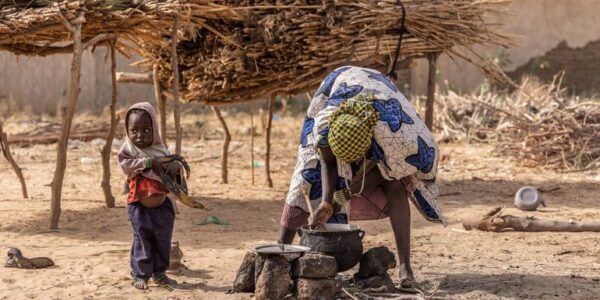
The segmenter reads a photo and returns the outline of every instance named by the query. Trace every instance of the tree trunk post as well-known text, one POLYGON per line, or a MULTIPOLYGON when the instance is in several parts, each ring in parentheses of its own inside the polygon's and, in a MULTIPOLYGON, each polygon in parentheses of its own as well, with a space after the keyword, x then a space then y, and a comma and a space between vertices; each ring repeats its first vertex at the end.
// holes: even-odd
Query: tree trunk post
POLYGON ((80 89, 79 87, 80 79, 81 64, 83 49, 81 34, 82 23, 85 22, 84 16, 84 12, 79 12, 77 19, 78 23, 72 23, 63 18, 63 25, 72 33, 73 45, 73 54, 71 68, 70 89, 66 107, 62 107, 62 114, 63 118, 57 146, 57 154, 56 165, 51 185, 51 203, 50 212, 49 229, 57 229, 61 212, 61 196, 63 183, 67 160, 67 151, 69 135, 73 116, 78 100, 80 89))
POLYGON ((433 127, 433 122, 434 102, 435 98, 436 78, 437 64, 437 60, 439 56, 439 53, 435 53, 427 55, 429 69, 428 70, 427 94, 425 122, 427 127, 431 131, 433 127))
POLYGON ((252 108, 250 108, 250 123, 251 127, 250 131, 251 135, 251 144, 250 148, 251 160, 251 184, 254 185, 255 183, 255 175, 254 156, 254 134, 255 136, 254 127, 254 121, 252 108))
POLYGON ((0 147, 2 151, 4 156, 11 165, 17 176, 21 184, 22 194, 24 198, 28 198, 27 188, 23 174, 21 169, 16 162, 12 156, 6 134, 3 131, 2 123, 0 123, 0 147))
POLYGON ((270 169, 270 150, 271 146, 270 139, 271 130, 274 108, 275 104, 276 94, 271 94, 269 98, 268 109, 268 114, 265 131, 265 140, 266 144, 265 159, 265 163, 266 183, 269 188, 273 187, 273 183, 271 178, 270 169))
POLYGON ((159 75, 158 66, 157 64, 153 64, 153 81, 155 97, 160 117, 159 116, 160 124, 160 134, 163 142, 167 147, 167 137, 166 114, 166 98, 162 91, 159 75))
POLYGON ((174 81, 173 82, 174 109, 174 118, 176 134, 176 154, 181 154, 182 133, 180 121, 180 115, 179 92, 179 73, 178 68, 177 45, 177 34, 179 23, 179 18, 180 17, 176 16, 172 31, 172 68, 174 81))
POLYGON ((212 110, 215 116, 218 120, 223 128, 224 136, 224 142, 222 152, 222 176, 221 183, 226 184, 228 183, 228 157, 229 145, 231 140, 231 136, 227 125, 218 107, 212 106, 212 110))
POLYGON ((110 120, 109 131, 107 135, 105 144, 101 152, 103 169, 103 179, 101 185, 103 189, 105 198, 106 206, 112 209, 115 205, 115 200, 112 194, 110 182, 111 175, 110 168, 110 160, 112 145, 115 134, 117 120, 116 113, 117 88, 116 69, 116 56, 115 41, 111 41, 110 44, 111 69, 112 85, 112 94, 110 106, 110 120))

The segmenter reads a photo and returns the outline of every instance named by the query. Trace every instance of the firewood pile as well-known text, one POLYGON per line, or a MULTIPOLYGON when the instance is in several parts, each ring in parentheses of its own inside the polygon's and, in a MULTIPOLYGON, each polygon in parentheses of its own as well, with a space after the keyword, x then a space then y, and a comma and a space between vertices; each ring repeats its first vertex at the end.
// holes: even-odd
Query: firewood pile
POLYGON ((160 38, 161 34, 169 31, 181 5, 180 1, 174 0, 149 1, 129 0, 71 0, 67 1, 45 0, 0 0, 0 50, 7 50, 19 55, 31 55, 44 56, 57 53, 72 53, 71 38, 71 33, 63 24, 64 20, 74 21, 82 24, 82 39, 84 43, 92 39, 99 34, 117 34, 120 38, 118 46, 123 51, 143 42, 147 44, 155 43, 160 38))
POLYGON ((460 96, 452 93, 440 97, 437 109, 438 114, 436 123, 440 126, 443 135, 442 140, 458 140, 462 139, 493 142, 498 155, 515 157, 524 165, 545 167, 570 171, 591 169, 600 166, 600 102, 584 98, 565 96, 565 89, 561 87, 561 76, 557 76, 552 83, 541 85, 526 79, 514 92, 507 95, 489 92, 472 95, 460 96))
MULTIPOLYGON (((283 0, 236 0, 216 3, 205 0, 190 0, 183 15, 190 16, 190 26, 198 30, 179 29, 180 41, 177 47, 179 68, 184 100, 216 105, 250 101, 274 93, 294 94, 315 89, 326 74, 334 68, 347 64, 376 68, 385 71, 394 57, 398 43, 403 14, 396 0, 348 0, 328 1, 306 0, 299 1, 283 0)), ((464 58, 476 65, 490 78, 502 82, 507 78, 492 62, 476 53, 474 46, 505 46, 511 44, 511 37, 500 32, 492 24, 491 15, 504 12, 510 1, 484 0, 401 0, 406 10, 405 29, 400 59, 424 57, 431 54, 444 52, 453 57, 464 58)), ((137 64, 150 71, 154 63, 158 63, 161 80, 172 85, 171 46, 166 42, 158 46, 148 45, 143 48, 144 59, 137 64)))

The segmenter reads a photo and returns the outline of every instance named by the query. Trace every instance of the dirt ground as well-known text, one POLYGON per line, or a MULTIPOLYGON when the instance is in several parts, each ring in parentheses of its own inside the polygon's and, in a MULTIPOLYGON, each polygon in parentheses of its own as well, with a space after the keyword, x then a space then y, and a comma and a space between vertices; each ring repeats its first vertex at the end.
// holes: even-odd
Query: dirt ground
MULTIPOLYGON (((213 210, 206 212, 180 206, 181 214, 177 216, 174 239, 179 241, 184 254, 184 264, 190 269, 175 278, 181 283, 178 290, 171 291, 153 286, 147 291, 138 291, 129 284, 129 249, 132 236, 127 217, 125 196, 122 192, 124 180, 115 161, 118 148, 114 147, 112 186, 117 199, 117 208, 105 209, 101 183, 100 143, 72 141, 69 149, 68 166, 64 183, 60 231, 47 231, 50 190, 55 158, 56 145, 13 146, 14 156, 23 169, 30 193, 30 199, 22 199, 18 182, 9 164, 0 158, 0 247, 17 246, 29 257, 46 256, 53 258, 57 266, 48 269, 30 270, 0 268, 0 299, 50 299, 252 299, 250 294, 226 295, 245 252, 255 245, 276 241, 280 214, 295 161, 301 118, 279 117, 274 120, 272 167, 274 189, 264 187, 264 168, 260 167, 264 150, 264 135, 256 136, 255 151, 259 166, 256 170, 256 185, 251 185, 249 120, 248 114, 226 115, 231 125, 233 138, 229 172, 230 185, 219 184, 221 143, 216 121, 211 115, 185 117, 184 128, 191 133, 184 141, 183 154, 192 165, 192 177, 188 183, 192 194, 213 210), (230 224, 199 226, 193 224, 211 214, 230 224)), ((412 229, 412 260, 417 279, 432 289, 438 285, 435 298, 465 299, 598 299, 600 291, 600 235, 593 233, 495 233, 462 231, 461 218, 481 214, 502 203, 509 205, 506 213, 564 220, 600 220, 598 174, 593 172, 567 174, 539 169, 521 168, 509 159, 491 155, 491 145, 440 144, 442 156, 438 177, 441 188, 440 202, 449 220, 448 228, 427 222, 413 208, 412 229), (559 187, 558 191, 542 194, 549 206, 542 212, 525 213, 512 208, 513 195, 522 184, 546 188, 559 187)), ((366 231, 365 249, 385 244, 395 252, 393 235, 387 220, 355 222, 366 231)), ((5 124, 9 133, 18 133, 32 126, 27 120, 8 119, 5 124)), ((397 281, 397 270, 391 270, 393 278, 397 281)), ((81 116, 76 122, 86 122, 81 116)))

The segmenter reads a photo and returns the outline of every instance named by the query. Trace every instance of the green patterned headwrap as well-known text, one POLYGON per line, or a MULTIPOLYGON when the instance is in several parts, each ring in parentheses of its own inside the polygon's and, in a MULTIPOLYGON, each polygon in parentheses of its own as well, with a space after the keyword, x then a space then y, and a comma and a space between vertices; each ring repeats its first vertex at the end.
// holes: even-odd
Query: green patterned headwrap
POLYGON ((329 128, 328 141, 332 151, 335 156, 345 162, 350 163, 355 161, 364 156, 371 144, 373 136, 373 129, 379 119, 379 113, 375 111, 372 105, 372 95, 365 97, 360 95, 352 99, 346 101, 340 105, 340 109, 331 116, 329 123, 329 128))

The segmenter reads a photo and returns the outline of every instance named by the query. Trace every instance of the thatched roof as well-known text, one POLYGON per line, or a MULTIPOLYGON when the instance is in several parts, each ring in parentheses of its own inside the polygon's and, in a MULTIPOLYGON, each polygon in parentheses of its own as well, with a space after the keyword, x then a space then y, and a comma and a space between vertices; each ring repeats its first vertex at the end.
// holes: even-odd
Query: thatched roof
MULTIPOLYGON (((237 0, 223 1, 189 0, 184 10, 190 24, 200 29, 192 33, 180 31, 188 37, 178 43, 178 61, 184 100, 216 105, 255 100, 272 93, 287 93, 292 94, 315 89, 327 72, 340 65, 351 64, 386 69, 392 59, 396 49, 402 14, 396 0, 237 0)), ((492 0, 402 0, 406 9, 406 28, 401 53, 402 58, 423 57, 429 54, 443 52, 452 56, 469 59, 493 79, 502 81, 506 78, 500 70, 473 50, 475 46, 502 46, 510 44, 510 38, 491 26, 489 14, 505 11, 510 1, 492 0)), ((146 60, 138 64, 149 68, 154 62, 159 64, 163 82, 172 81, 170 44, 165 43, 160 46, 147 45, 143 50, 146 60)))
POLYGON ((37 55, 42 56, 58 53, 67 53, 72 51, 71 41, 71 32, 63 25, 63 20, 76 21, 84 21, 82 28, 82 39, 84 43, 101 34, 118 34, 121 48, 127 42, 152 44, 172 26, 174 16, 178 14, 180 2, 176 0, 144 1, 136 0, 72 0, 66 1, 44 0, 0 0, 0 50, 7 50, 20 55, 37 55))

